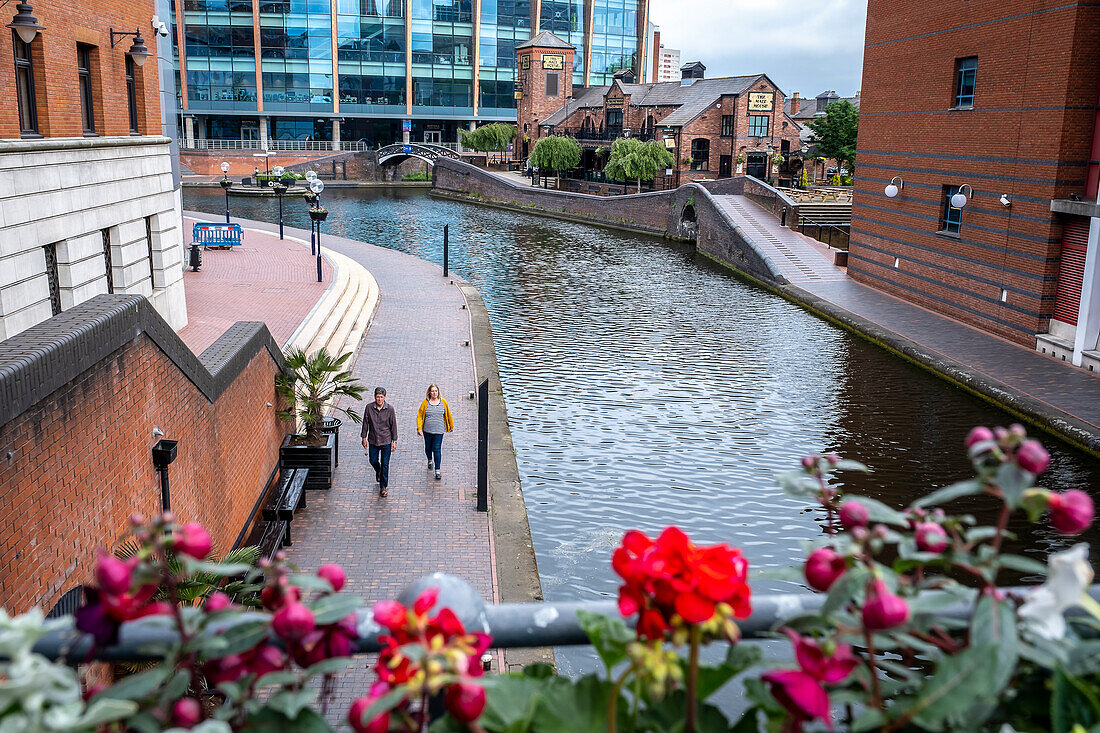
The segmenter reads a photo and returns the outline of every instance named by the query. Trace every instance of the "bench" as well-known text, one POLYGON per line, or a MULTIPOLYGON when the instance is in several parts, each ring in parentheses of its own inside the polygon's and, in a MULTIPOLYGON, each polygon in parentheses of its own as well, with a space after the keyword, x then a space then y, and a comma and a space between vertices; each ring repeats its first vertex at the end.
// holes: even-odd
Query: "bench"
POLYGON ((229 248, 242 245, 243 239, 243 228, 237 223, 208 223, 196 222, 193 226, 193 238, 192 242, 205 248, 214 247, 229 248))
POLYGON ((290 546, 292 542, 290 526, 296 510, 306 507, 305 485, 308 477, 309 469, 302 468, 281 471, 276 485, 270 495, 270 500, 263 508, 262 513, 264 520, 271 522, 282 521, 286 524, 285 535, 285 545, 290 546))
POLYGON ((284 546, 288 530, 288 523, 282 519, 273 521, 262 522, 254 532, 253 537, 259 537, 253 544, 259 548, 260 557, 271 559, 277 551, 284 546))

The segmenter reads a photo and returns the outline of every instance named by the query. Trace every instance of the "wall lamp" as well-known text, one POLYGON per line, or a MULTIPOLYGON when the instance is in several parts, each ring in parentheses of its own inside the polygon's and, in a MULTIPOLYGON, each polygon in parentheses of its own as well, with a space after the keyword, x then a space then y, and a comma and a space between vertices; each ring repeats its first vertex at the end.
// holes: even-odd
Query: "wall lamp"
POLYGON ((885 188, 884 191, 885 195, 889 198, 893 198, 897 196, 899 192, 903 190, 904 186, 903 179, 899 176, 895 176, 885 188))
POLYGON ((162 512, 171 511, 168 472, 168 466, 176 459, 178 441, 161 439, 152 447, 152 454, 154 465, 160 476, 162 503, 162 512))
POLYGON ((23 2, 19 2, 16 7, 17 12, 11 23, 6 26, 16 32, 21 40, 26 44, 30 44, 33 40, 39 31, 45 30, 44 26, 40 25, 37 21, 36 17, 32 15, 33 9, 29 3, 23 2))
POLYGON ((110 31, 111 46, 113 49, 122 37, 133 36, 134 40, 131 47, 127 53, 139 67, 142 66, 147 58, 153 55, 145 45, 139 29, 133 32, 117 32, 112 29, 110 31))
POLYGON ((962 209, 966 204, 969 198, 963 193, 963 189, 968 189, 970 192, 970 197, 973 198, 973 188, 968 184, 962 184, 957 192, 951 196, 950 203, 952 207, 962 209))

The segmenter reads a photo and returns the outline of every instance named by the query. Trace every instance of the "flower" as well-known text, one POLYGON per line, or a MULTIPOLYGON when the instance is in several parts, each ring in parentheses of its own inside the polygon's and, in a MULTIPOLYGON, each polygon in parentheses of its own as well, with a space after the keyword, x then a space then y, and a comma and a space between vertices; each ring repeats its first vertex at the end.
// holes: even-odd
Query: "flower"
POLYGON ((917 524, 915 531, 915 538, 918 549, 926 552, 939 553, 944 551, 949 545, 946 531, 940 525, 933 522, 922 522, 917 524))
POLYGON ((202 712, 200 703, 193 697, 183 697, 175 702, 172 708, 172 721, 173 725, 184 728, 191 728, 201 721, 202 717, 202 712))
POLYGON ((107 593, 118 594, 127 592, 130 588, 132 578, 130 566, 126 563, 114 556, 101 552, 97 561, 96 574, 96 580, 100 589, 107 593))
POLYGON ((344 586, 346 582, 346 575, 341 566, 336 564, 326 564, 318 568, 317 572, 317 576, 329 582, 332 586, 334 591, 339 592, 344 586))
POLYGON ((219 612, 228 609, 232 607, 232 602, 228 595, 219 591, 211 594, 207 599, 204 605, 204 609, 209 613, 219 612))
POLYGON ((198 560, 203 560, 209 555, 212 549, 212 541, 210 536, 200 524, 193 522, 182 526, 175 535, 173 545, 176 552, 186 555, 198 560))
POLYGON ((1086 609, 1096 617, 1100 619, 1100 606, 1086 593, 1095 574, 1088 560, 1089 544, 1080 543, 1067 550, 1051 554, 1048 559, 1049 572, 1045 582, 1031 592, 1018 610, 1019 615, 1031 631, 1043 638, 1054 640, 1064 638, 1066 626, 1063 614, 1067 609, 1078 606, 1086 609))
POLYGON ((468 723, 477 719, 483 711, 486 705, 486 694, 483 688, 479 685, 464 682, 451 685, 447 690, 444 697, 444 704, 449 713, 459 722, 468 723))
POLYGON ((298 641, 315 629, 315 619, 313 613, 305 606, 298 602, 290 602, 276 612, 272 621, 272 629, 277 636, 288 641, 298 641))
POLYGON ((1050 455, 1038 440, 1025 440, 1016 451, 1016 461, 1020 468, 1033 474, 1037 475, 1045 471, 1050 461, 1050 455))
POLYGON ((994 440, 994 434, 989 428, 982 426, 976 426, 968 434, 964 442, 965 447, 969 449, 974 445, 980 442, 990 441, 994 440))
POLYGON ((350 707, 348 715, 348 722, 356 733, 387 733, 390 726, 390 716, 388 711, 381 714, 369 721, 364 721, 363 717, 374 701, 385 692, 375 696, 364 696, 355 700, 350 707))
POLYGON ((909 608, 905 600, 891 592, 889 588, 884 581, 875 579, 862 610, 862 620, 865 627, 870 630, 877 631, 889 629, 903 624, 909 619, 909 608))
POLYGON ((858 660, 855 656, 850 645, 841 642, 834 644, 832 653, 827 655, 818 642, 810 637, 801 636, 787 627, 784 631, 790 639, 795 649, 796 660, 802 670, 821 682, 831 684, 843 681, 858 665, 858 660))
POLYGON ((805 564, 804 573, 809 585, 816 590, 823 592, 827 591, 838 578, 846 572, 847 567, 845 558, 838 554, 831 548, 823 547, 817 549, 810 553, 805 564))
POLYGON ((818 680, 805 672, 794 670, 777 670, 762 674, 762 680, 769 684, 769 689, 772 695, 789 713, 793 731, 802 731, 802 724, 816 718, 823 720, 830 729, 832 728, 829 700, 827 693, 818 680))
POLYGON ((1092 523, 1094 516, 1094 504, 1090 496, 1082 490, 1072 489, 1059 494, 1052 492, 1048 494, 1047 505, 1050 511, 1051 523, 1058 532, 1068 535, 1076 535, 1086 530, 1092 523))
POLYGON ((851 529, 857 526, 866 526, 869 521, 869 515, 868 511, 864 505, 853 499, 844 502, 839 509, 839 518, 843 526, 847 529, 851 529))

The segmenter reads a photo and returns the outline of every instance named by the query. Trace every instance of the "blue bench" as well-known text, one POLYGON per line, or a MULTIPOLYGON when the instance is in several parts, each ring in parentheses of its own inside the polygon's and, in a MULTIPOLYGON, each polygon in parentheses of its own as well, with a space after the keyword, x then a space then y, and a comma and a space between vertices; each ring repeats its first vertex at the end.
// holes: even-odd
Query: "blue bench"
POLYGON ((193 228, 193 243, 207 248, 212 247, 223 247, 227 248, 241 245, 243 241, 243 229, 239 224, 231 223, 194 223, 193 228))

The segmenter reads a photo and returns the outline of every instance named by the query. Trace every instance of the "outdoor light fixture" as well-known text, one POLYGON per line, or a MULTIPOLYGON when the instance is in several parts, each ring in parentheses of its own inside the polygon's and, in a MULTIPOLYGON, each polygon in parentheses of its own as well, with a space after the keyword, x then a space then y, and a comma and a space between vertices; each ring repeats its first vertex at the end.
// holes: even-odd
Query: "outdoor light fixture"
POLYGON ((283 166, 276 165, 272 167, 272 172, 277 178, 281 178, 285 170, 283 166))
POLYGON ((16 32, 21 40, 27 44, 31 43, 39 31, 45 30, 44 26, 40 25, 37 21, 36 17, 32 15, 33 9, 29 3, 21 2, 16 5, 17 12, 11 23, 6 26, 16 32))
POLYGON ((323 183, 320 179, 314 178, 310 181, 309 187, 312 192, 319 195, 323 191, 324 187, 323 183))
POLYGON ((968 189, 970 192, 970 197, 973 197, 973 188, 968 184, 963 184, 955 194, 951 196, 950 201, 951 206, 955 208, 962 209, 966 204, 969 198, 963 193, 963 189, 968 189))
POLYGON ((178 441, 161 439, 152 447, 152 456, 155 468, 161 476, 162 512, 170 511, 170 495, 168 475, 168 466, 176 459, 178 441))
POLYGON ((887 197, 892 198, 896 197, 900 191, 904 189, 904 182, 900 176, 895 176, 885 188, 884 192, 887 197))
POLYGON ((310 170, 305 173, 305 178, 308 182, 312 182, 317 176, 315 171, 310 170))
POLYGON ((110 31, 111 48, 114 48, 116 44, 120 41, 122 37, 133 36, 134 40, 130 49, 127 53, 139 67, 144 64, 145 59, 153 55, 145 45, 139 29, 133 32, 117 32, 112 29, 110 31), (116 40, 116 36, 120 37, 116 40))
POLYGON ((222 162, 220 166, 220 167, 224 174, 227 174, 230 168, 230 166, 228 162, 222 162))
POLYGON ((1007 208, 1011 206, 1012 204, 1011 200, 1008 198, 1007 193, 1001 195, 999 200, 1001 204, 1007 208))

